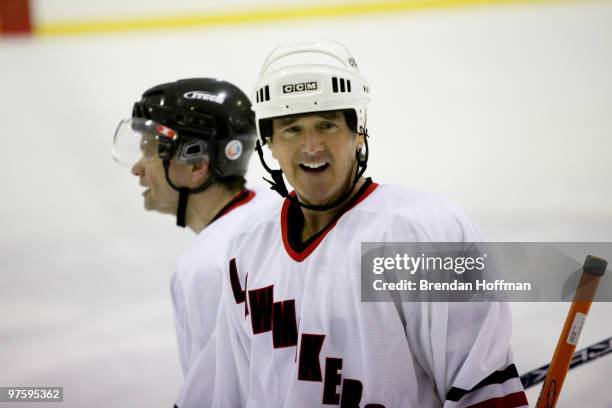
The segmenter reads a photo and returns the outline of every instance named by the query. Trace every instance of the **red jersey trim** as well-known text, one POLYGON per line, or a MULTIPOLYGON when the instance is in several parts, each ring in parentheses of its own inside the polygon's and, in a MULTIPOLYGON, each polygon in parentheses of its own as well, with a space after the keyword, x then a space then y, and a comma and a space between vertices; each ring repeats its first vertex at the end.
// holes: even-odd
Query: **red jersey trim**
MULTIPOLYGON (((288 213, 291 201, 287 197, 284 201, 281 214, 281 223, 282 239, 284 247, 288 255, 294 260, 298 262, 301 262, 309 256, 318 246, 325 237, 336 224, 341 217, 368 197, 379 185, 378 183, 372 183, 354 203, 345 209, 329 224, 325 228, 314 241, 309 244, 303 251, 299 252, 293 249, 289 243, 288 234, 288 213)), ((294 196, 296 192, 292 192, 291 195, 294 196)))
POLYGON ((233 199, 232 199, 228 205, 224 208, 215 216, 214 221, 222 217, 237 208, 249 202, 256 196, 256 192, 249 190, 239 192, 233 199))
POLYGON ((469 406, 469 408, 514 408, 529 405, 525 394, 522 390, 502 397, 492 398, 482 402, 474 404, 469 406))

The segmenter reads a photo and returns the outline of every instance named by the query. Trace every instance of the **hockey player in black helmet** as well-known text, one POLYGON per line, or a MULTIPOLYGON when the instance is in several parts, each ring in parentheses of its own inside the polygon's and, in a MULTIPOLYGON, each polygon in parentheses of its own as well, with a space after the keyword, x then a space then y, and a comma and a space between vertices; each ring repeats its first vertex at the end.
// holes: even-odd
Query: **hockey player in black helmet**
POLYGON ((256 133, 250 101, 241 90, 228 82, 206 78, 197 78, 162 84, 145 91, 140 101, 134 104, 132 117, 121 121, 114 136, 113 156, 120 164, 131 166, 132 172, 147 189, 143 194, 146 209, 176 215, 178 225, 187 226, 199 235, 180 257, 172 279, 171 288, 180 360, 185 378, 176 399, 176 405, 180 408, 211 406, 214 381, 215 359, 214 333, 221 292, 221 282, 226 273, 227 262, 224 256, 230 239, 260 207, 275 199, 276 195, 266 188, 245 189, 245 176, 256 138, 256 133))
MULTIPOLYGON (((207 78, 196 78, 158 85, 144 92, 140 101, 134 104, 132 118, 121 121, 115 134, 113 153, 115 160, 122 164, 132 166, 132 172, 141 177, 141 183, 150 189, 144 192, 146 209, 176 213, 177 225, 185 227, 188 214, 188 198, 192 195, 204 192, 214 186, 217 193, 229 199, 244 186, 244 178, 256 138, 256 133, 251 105, 247 97, 240 89, 228 82, 207 78), (156 186, 148 185, 145 159, 158 158, 163 168, 163 173, 169 187, 177 193, 152 191, 156 186)), ((210 220, 189 220, 195 224, 192 229, 197 231, 205 226, 210 220)), ((218 205, 225 200, 207 200, 208 205, 213 201, 218 205)))

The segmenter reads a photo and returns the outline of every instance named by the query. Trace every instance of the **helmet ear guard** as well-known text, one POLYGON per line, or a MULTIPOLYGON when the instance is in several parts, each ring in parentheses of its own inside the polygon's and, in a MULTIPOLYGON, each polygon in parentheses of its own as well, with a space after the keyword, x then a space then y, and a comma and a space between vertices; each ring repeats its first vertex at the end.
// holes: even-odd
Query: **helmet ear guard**
MULTIPOLYGON (((209 157, 208 150, 208 144, 204 140, 198 139, 189 139, 180 143, 176 151, 175 158, 179 163, 186 164, 200 164, 209 157)), ((161 151, 160 156, 161 158, 161 151)))

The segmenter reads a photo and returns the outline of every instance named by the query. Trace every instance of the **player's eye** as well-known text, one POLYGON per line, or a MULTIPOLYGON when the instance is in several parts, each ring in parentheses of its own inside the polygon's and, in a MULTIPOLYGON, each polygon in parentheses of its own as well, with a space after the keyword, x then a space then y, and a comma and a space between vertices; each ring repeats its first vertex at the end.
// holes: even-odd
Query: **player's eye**
POLYGON ((300 132, 301 131, 301 127, 297 126, 292 126, 285 129, 284 132, 290 134, 296 134, 300 132))
POLYGON ((334 129, 338 127, 334 122, 329 121, 325 121, 321 123, 319 127, 323 130, 329 130, 334 129))

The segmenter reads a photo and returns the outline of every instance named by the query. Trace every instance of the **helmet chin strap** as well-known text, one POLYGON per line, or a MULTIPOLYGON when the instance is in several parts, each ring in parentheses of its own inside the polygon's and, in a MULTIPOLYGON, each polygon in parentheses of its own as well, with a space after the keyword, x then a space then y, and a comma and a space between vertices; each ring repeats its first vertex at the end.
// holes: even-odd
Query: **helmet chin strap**
POLYGON ((176 225, 184 228, 186 225, 186 211, 188 200, 190 193, 188 188, 182 187, 178 189, 179 198, 176 216, 176 225))
POLYGON ((369 156, 368 136, 367 129, 360 128, 360 134, 364 136, 365 152, 362 156, 359 149, 356 153, 356 157, 357 165, 354 177, 350 188, 339 198, 330 204, 324 205, 312 205, 304 203, 298 200, 297 195, 291 196, 288 191, 283 178, 283 173, 281 169, 271 169, 266 163, 264 158, 262 146, 258 138, 255 149, 264 168, 271 176, 273 180, 263 179, 271 185, 271 189, 277 192, 284 198, 290 199, 301 207, 311 210, 318 211, 324 211, 332 209, 342 204, 345 200, 349 198, 358 182, 367 169, 367 164, 369 156))
POLYGON ((193 189, 185 187, 178 187, 172 182, 169 176, 170 159, 164 159, 163 164, 165 177, 167 182, 173 189, 179 193, 179 198, 176 216, 176 222, 177 226, 184 227, 186 226, 186 212, 189 196, 191 194, 196 194, 205 190, 217 181, 218 177, 215 173, 211 173, 207 180, 199 186, 193 189))

